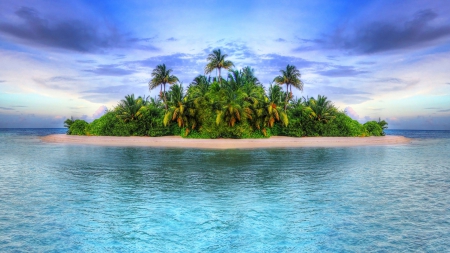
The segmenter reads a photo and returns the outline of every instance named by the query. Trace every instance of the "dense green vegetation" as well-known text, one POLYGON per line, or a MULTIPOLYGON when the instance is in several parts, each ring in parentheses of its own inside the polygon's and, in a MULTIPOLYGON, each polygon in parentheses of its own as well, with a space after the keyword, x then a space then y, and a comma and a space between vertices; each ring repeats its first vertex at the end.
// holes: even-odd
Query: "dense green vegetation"
POLYGON ((217 69, 219 73, 215 79, 204 75, 196 76, 186 89, 164 64, 158 65, 151 74, 152 78, 149 83, 150 90, 160 86, 160 93, 158 98, 139 97, 128 95, 115 107, 100 118, 95 120, 91 123, 81 120, 66 119, 65 125, 68 129, 67 134, 76 135, 131 136, 154 136, 179 135, 189 138, 264 138, 277 135, 286 136, 382 136, 387 126, 387 121, 369 121, 363 125, 347 116, 344 111, 339 110, 325 96, 293 98, 292 87, 302 90, 304 85, 301 79, 301 75, 295 66, 288 65, 266 90, 256 77, 252 68, 246 67, 240 70, 231 68, 235 65, 230 61, 226 59, 227 55, 218 50, 214 50, 207 58, 208 63, 204 70, 207 75, 217 69), (221 69, 229 69, 228 75, 225 80, 221 75, 221 69), (170 85, 170 89, 166 90, 166 85, 170 85), (286 85, 286 92, 281 88, 286 85))

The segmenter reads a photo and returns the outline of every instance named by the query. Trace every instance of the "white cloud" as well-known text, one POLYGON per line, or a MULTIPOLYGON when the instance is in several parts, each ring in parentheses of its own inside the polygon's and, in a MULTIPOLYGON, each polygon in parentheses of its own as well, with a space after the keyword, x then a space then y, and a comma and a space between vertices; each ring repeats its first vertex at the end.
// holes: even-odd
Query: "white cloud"
POLYGON ((352 118, 352 119, 357 120, 359 119, 359 115, 358 114, 352 107, 349 106, 345 108, 345 110, 346 114, 352 118))
POLYGON ((108 108, 104 105, 101 106, 96 110, 92 116, 93 119, 96 119, 104 115, 106 112, 108 108))

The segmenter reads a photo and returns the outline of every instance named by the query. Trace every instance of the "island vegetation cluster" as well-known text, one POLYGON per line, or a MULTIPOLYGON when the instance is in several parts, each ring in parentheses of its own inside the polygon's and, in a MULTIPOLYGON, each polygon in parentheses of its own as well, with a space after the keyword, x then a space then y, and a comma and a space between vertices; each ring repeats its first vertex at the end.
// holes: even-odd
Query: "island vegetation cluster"
POLYGON ((361 124, 347 115, 344 111, 339 109, 325 96, 293 98, 292 88, 303 90, 303 84, 299 70, 295 66, 287 65, 266 89, 256 76, 252 68, 247 67, 237 70, 231 61, 226 60, 227 56, 218 49, 208 55, 205 75, 196 76, 186 88, 165 64, 158 65, 152 72, 149 86, 150 90, 160 87, 159 96, 154 98, 143 96, 128 95, 115 107, 99 118, 90 123, 80 119, 67 119, 64 123, 68 129, 67 134, 72 135, 117 136, 148 136, 152 137, 174 135, 190 138, 266 138, 272 136, 291 136, 295 137, 312 136, 346 136, 350 137, 383 136, 388 123, 384 120, 372 121, 361 124), (221 72, 222 68, 228 70, 228 76, 222 79, 221 72), (214 78, 207 76, 215 70, 217 74, 214 78), (167 91, 166 85, 171 86, 167 91))

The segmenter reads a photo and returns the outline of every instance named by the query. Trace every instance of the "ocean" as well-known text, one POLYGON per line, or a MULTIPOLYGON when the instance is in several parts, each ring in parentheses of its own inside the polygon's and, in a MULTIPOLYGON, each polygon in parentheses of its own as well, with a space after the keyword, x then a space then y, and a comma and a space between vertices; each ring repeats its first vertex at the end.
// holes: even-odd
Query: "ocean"
POLYGON ((450 251, 450 131, 387 130, 387 134, 405 136, 412 139, 411 144, 386 146, 236 150, 206 150, 134 147, 107 147, 42 143, 38 136, 56 133, 64 133, 66 129, 0 129, 0 252, 446 252, 450 251))

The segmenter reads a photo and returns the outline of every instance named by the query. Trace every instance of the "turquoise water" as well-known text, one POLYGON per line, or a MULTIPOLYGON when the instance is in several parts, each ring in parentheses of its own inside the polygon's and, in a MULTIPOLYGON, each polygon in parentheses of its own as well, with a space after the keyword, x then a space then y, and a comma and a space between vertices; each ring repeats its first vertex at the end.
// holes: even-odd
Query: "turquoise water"
POLYGON ((63 133, 65 129, 0 129, 0 252, 328 252, 441 252, 450 251, 450 131, 388 131, 388 134, 401 134, 414 139, 410 145, 339 148, 313 148, 215 151, 203 150, 77 146, 42 143, 37 136, 52 133, 63 133))

